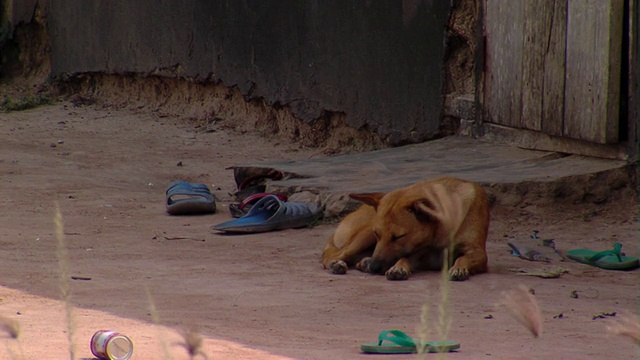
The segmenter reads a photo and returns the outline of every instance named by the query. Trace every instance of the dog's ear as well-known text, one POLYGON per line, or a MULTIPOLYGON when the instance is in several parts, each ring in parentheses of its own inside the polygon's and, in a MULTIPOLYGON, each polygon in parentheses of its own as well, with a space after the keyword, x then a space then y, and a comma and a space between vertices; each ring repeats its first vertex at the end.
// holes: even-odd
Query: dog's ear
POLYGON ((382 193, 351 193, 353 194, 349 194, 349 195, 352 199, 360 201, 371 206, 372 206, 377 209, 378 203, 379 205, 380 199, 386 194, 382 193))
POLYGON ((424 197, 413 204, 414 211, 419 220, 421 215, 425 219, 438 223, 438 231, 436 235, 439 237, 454 237, 465 218, 469 206, 465 207, 463 200, 459 193, 455 191, 447 191, 441 184, 436 184, 424 190, 424 197))
POLYGON ((432 202, 428 199, 421 199, 414 202, 409 210, 415 215, 417 219, 423 222, 427 222, 429 221, 434 222, 438 222, 440 218, 438 211, 434 206, 432 202))

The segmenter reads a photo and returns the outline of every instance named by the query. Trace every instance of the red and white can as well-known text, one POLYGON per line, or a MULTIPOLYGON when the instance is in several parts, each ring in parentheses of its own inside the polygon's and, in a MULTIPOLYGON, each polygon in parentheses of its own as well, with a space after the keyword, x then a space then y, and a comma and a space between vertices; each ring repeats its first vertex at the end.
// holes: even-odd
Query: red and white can
POLYGON ((92 337, 90 346, 92 354, 101 360, 129 360, 133 352, 133 343, 128 337, 115 331, 107 330, 99 330, 92 337))

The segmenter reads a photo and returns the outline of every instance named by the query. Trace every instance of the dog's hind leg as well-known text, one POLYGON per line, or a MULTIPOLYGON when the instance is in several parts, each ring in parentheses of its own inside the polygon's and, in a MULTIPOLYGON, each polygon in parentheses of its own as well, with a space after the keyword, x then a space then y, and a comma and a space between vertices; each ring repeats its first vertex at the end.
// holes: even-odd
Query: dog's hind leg
POLYGON ((349 266, 354 266, 364 258, 371 255, 376 242, 371 221, 375 214, 375 209, 367 205, 363 205, 357 210, 346 216, 338 226, 334 234, 329 238, 322 255, 322 262, 324 267, 336 274, 345 274, 349 266))
POLYGON ((370 256, 375 246, 375 238, 372 233, 370 236, 362 236, 367 234, 362 234, 344 243, 342 247, 335 246, 335 234, 333 234, 323 252, 322 258, 323 266, 335 274, 344 274, 350 266, 356 266, 361 270, 366 271, 366 269, 361 269, 359 265, 362 261, 366 261, 368 255, 370 256))

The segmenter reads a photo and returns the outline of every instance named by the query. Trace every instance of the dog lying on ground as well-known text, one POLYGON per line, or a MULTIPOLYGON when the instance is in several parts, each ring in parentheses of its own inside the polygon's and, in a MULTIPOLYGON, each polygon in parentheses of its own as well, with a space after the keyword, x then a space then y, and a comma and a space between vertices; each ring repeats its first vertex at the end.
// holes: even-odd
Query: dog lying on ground
POLYGON ((455 178, 445 177, 420 182, 413 185, 386 193, 372 193, 352 194, 348 196, 365 204, 345 217, 340 223, 324 249, 322 257, 323 266, 336 274, 345 274, 348 268, 353 266, 362 271, 377 274, 385 274, 388 280, 406 280, 413 271, 442 269, 446 248, 449 255, 448 265, 450 280, 467 280, 470 275, 487 271, 486 241, 490 219, 488 196, 478 184, 455 178))

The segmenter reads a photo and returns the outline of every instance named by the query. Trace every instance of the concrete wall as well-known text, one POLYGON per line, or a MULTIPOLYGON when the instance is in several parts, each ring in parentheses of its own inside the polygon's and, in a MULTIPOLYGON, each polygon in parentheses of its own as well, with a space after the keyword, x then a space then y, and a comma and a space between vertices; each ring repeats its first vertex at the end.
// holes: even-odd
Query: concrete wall
POLYGON ((126 73, 153 73, 222 82, 228 86, 238 86, 246 96, 263 98, 275 106, 289 105, 298 117, 307 122, 319 118, 324 110, 347 113, 347 124, 357 128, 367 127, 392 144, 421 141, 434 135, 439 128, 442 104, 444 38, 450 5, 446 0, 338 0, 330 1, 308 0, 256 0, 142 1, 59 0, 48 2, 48 25, 51 41, 52 75, 89 72, 126 73))

